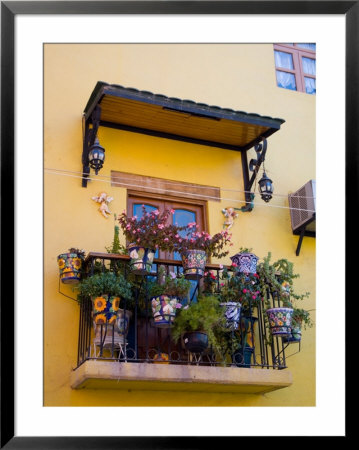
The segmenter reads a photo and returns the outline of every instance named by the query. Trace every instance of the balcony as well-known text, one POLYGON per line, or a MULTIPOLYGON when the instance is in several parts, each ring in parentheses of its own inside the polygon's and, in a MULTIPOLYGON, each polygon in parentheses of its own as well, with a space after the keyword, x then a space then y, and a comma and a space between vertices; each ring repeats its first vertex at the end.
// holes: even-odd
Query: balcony
MULTIPOLYGON (((71 385, 73 389, 131 389, 144 390, 216 392, 260 394, 292 385, 292 377, 286 366, 286 350, 289 344, 279 337, 270 338, 265 324, 263 307, 259 304, 250 308, 250 314, 241 320, 238 329, 228 331, 229 343, 227 351, 220 354, 211 347, 205 351, 192 353, 186 349, 182 338, 176 345, 172 338, 172 327, 158 327, 152 316, 148 291, 148 283, 157 277, 161 266, 168 272, 179 274, 182 270, 182 261, 155 259, 152 272, 147 275, 136 275, 135 299, 125 336, 120 336, 114 324, 93 325, 92 303, 90 298, 85 298, 80 305, 79 333, 77 365, 71 375, 71 385)), ((127 278, 131 275, 128 256, 103 253, 89 253, 84 263, 84 276, 93 276, 96 272, 108 270, 117 272, 120 268, 127 278)), ((220 267, 209 263, 205 268, 215 275, 215 290, 220 291, 220 267)), ((203 289, 203 279, 192 280, 191 301, 195 301, 196 297, 203 289)), ((268 298, 273 306, 278 306, 276 298, 272 298, 268 291, 268 298)), ((126 317, 127 306, 125 301, 121 306, 123 317, 126 317)))

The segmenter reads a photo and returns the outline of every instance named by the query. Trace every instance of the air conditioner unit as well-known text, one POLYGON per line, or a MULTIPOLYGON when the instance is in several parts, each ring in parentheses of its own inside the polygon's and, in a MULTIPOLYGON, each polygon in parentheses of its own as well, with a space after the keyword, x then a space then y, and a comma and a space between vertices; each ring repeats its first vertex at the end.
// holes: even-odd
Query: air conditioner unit
POLYGON ((297 256, 299 255, 301 245, 304 236, 316 237, 316 180, 311 180, 295 192, 288 195, 292 229, 293 234, 300 236, 296 252, 297 256))

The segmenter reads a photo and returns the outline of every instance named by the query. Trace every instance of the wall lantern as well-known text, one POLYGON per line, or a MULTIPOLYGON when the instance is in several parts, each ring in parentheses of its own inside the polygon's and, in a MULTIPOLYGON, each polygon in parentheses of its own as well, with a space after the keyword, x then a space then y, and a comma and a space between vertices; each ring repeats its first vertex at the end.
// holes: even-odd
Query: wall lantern
POLYGON ((262 178, 259 181, 259 188, 261 196, 261 197, 265 202, 269 202, 272 197, 273 191, 273 189, 272 180, 269 179, 264 170, 262 178))
MULTIPOLYGON (((264 137, 262 141, 254 146, 257 155, 257 159, 251 159, 249 163, 249 171, 253 172, 250 180, 248 175, 245 179, 245 188, 246 206, 240 209, 244 212, 251 211, 253 208, 253 202, 254 194, 250 192, 258 173, 260 167, 263 162, 263 174, 262 178, 258 181, 259 186, 259 190, 262 198, 265 202, 269 202, 272 198, 273 190, 272 180, 268 178, 265 172, 264 166, 264 162, 267 148, 267 141, 264 137)), ((243 163, 243 167, 245 167, 247 163, 246 157, 245 153, 242 153, 243 163)), ((245 171, 243 175, 246 175, 245 171)))
POLYGON ((89 164, 91 168, 95 170, 95 174, 97 175, 99 170, 103 167, 103 165, 105 158, 105 150, 99 143, 99 141, 97 137, 96 138, 94 144, 90 147, 88 155, 89 164))

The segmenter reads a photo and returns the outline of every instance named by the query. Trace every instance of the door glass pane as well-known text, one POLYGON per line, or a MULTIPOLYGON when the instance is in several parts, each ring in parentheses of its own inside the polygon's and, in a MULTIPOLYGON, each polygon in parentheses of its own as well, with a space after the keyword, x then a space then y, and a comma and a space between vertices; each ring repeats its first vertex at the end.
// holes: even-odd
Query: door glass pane
POLYGON ((302 56, 303 72, 306 74, 312 75, 316 75, 316 60, 314 59, 303 57, 302 56))
MULTIPOLYGON (((192 222, 196 222, 196 216, 195 212, 182 209, 175 209, 175 213, 173 215, 173 223, 179 226, 185 226, 192 222)), ((197 301, 197 295, 194 297, 194 293, 197 287, 197 282, 192 280, 191 281, 191 287, 189 296, 192 301, 197 301)), ((177 252, 173 252, 173 260, 181 260, 181 255, 177 252)), ((180 234, 183 238, 186 234, 186 231, 181 231, 180 234)), ((179 270, 182 272, 182 269, 179 270)))
POLYGON ((299 47, 312 50, 316 51, 316 44, 314 43, 298 43, 300 44, 295 44, 299 47))
POLYGON ((280 87, 292 90, 296 90, 296 84, 295 77, 293 74, 286 72, 280 71, 276 71, 277 85, 280 87))
MULTIPOLYGON (((185 226, 188 224, 196 221, 196 216, 195 212, 182 209, 175 209, 175 213, 173 215, 173 223, 179 226, 185 226)), ((181 260, 181 256, 178 252, 174 252, 173 257, 174 260, 181 260)), ((181 231, 180 234, 183 238, 186 235, 185 231, 181 231)))
POLYGON ((304 76, 305 83, 306 93, 312 94, 316 94, 316 79, 305 77, 304 76))
POLYGON ((292 54, 279 51, 275 51, 275 63, 276 67, 281 68, 289 69, 293 70, 294 69, 293 62, 292 54))
MULTIPOLYGON (((159 209, 151 205, 145 204, 134 204, 133 207, 133 216, 137 216, 137 219, 141 219, 143 215, 143 212, 142 205, 144 205, 146 209, 146 212, 151 212, 156 210, 159 209)), ((155 254, 155 258, 158 258, 158 249, 157 249, 155 254)), ((154 264, 153 268, 155 269, 156 266, 154 264)))

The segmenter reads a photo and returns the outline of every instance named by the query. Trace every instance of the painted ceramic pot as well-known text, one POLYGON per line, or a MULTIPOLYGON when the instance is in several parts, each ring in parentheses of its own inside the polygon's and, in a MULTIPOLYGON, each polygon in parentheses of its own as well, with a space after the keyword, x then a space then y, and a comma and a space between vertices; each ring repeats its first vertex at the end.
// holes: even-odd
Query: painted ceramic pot
POLYGON ((231 330, 236 330, 240 327, 239 326, 241 307, 241 303, 237 302, 228 302, 226 303, 220 303, 220 304, 224 309, 224 314, 226 321, 226 325, 225 323, 226 328, 230 329, 231 330))
POLYGON ((95 325, 107 324, 111 325, 116 323, 117 315, 119 311, 120 298, 118 297, 104 294, 97 297, 92 297, 93 307, 93 317, 95 325))
POLYGON ((201 353, 208 348, 208 338, 207 334, 202 332, 196 331, 193 332, 188 332, 183 335, 183 342, 186 349, 192 353, 201 353))
POLYGON ((169 364, 169 355, 165 353, 156 353, 154 357, 153 358, 153 362, 159 364, 169 364))
POLYGON ((273 308, 266 310, 266 313, 268 318, 269 326, 272 335, 277 336, 290 336, 292 331, 292 320, 293 308, 286 308, 273 308))
POLYGON ((184 273, 185 278, 190 279, 196 280, 202 277, 204 273, 207 259, 205 251, 201 250, 186 250, 182 255, 182 262, 184 273))
POLYGON ((151 298, 151 305, 154 321, 154 325, 157 327, 166 328, 170 327, 174 320, 176 313, 176 306, 179 302, 178 297, 163 295, 151 298))
POLYGON ((76 253, 65 253, 58 255, 57 259, 60 275, 60 280, 65 284, 75 284, 80 281, 82 272, 81 273, 83 262, 83 258, 76 253))
POLYGON ((155 251, 150 249, 132 244, 128 248, 129 255, 130 257, 130 261, 129 265, 133 273, 138 274, 146 274, 150 272, 152 267, 153 261, 155 255, 155 251))
POLYGON ((301 327, 299 326, 294 326, 296 327, 292 327, 291 335, 283 337, 283 342, 288 343, 297 343, 301 341, 302 333, 301 327))
POLYGON ((256 273, 258 257, 255 254, 251 253, 237 253, 237 254, 229 258, 233 261, 231 262, 236 264, 239 272, 246 273, 250 273, 254 274, 256 273))

